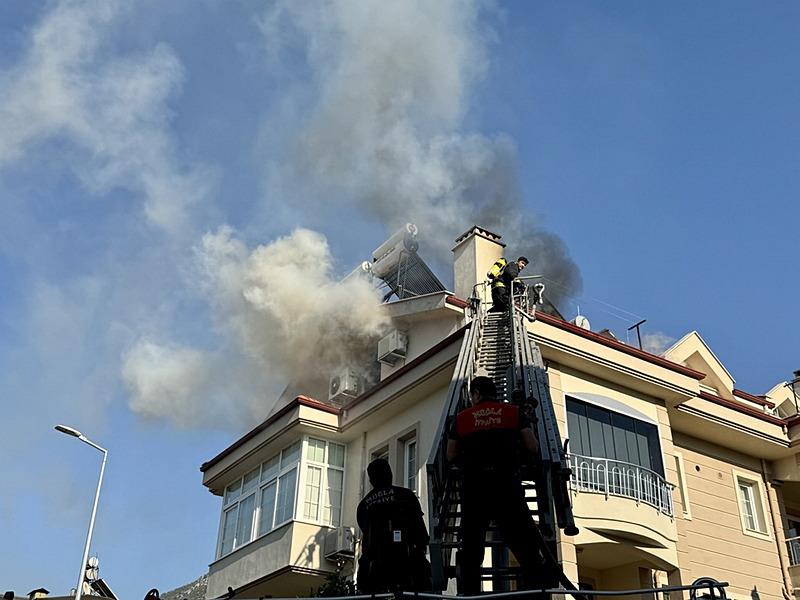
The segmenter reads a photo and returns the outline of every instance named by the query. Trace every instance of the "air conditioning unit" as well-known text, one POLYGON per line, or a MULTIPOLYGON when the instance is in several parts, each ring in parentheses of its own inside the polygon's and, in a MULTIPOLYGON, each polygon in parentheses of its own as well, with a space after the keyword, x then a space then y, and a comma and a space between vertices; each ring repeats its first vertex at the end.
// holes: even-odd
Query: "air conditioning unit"
POLYGON ((342 404, 356 397, 363 391, 363 387, 361 379, 354 369, 343 369, 332 376, 329 381, 329 401, 338 404, 342 404))
POLYGON ((377 358, 379 362, 389 365, 394 365, 405 358, 407 354, 408 338, 407 334, 398 330, 394 330, 382 338, 378 344, 378 353, 377 358))
POLYGON ((355 532, 353 527, 341 526, 326 533, 324 541, 324 555, 326 559, 333 560, 337 560, 341 558, 353 558, 355 551, 355 532))

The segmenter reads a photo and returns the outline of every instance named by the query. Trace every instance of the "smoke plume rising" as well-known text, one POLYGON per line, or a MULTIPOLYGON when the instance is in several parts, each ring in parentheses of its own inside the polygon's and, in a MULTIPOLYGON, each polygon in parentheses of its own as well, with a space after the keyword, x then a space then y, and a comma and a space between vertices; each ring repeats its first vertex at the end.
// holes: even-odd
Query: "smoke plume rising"
MULTIPOLYGON (((540 227, 523 202, 519 186, 516 147, 509 136, 468 132, 469 101, 475 85, 486 71, 493 32, 486 26, 484 2, 455 0, 392 2, 341 1, 306 3, 277 1, 259 21, 273 59, 289 58, 291 85, 278 87, 276 106, 293 107, 269 116, 269 157, 263 160, 270 178, 270 202, 292 212, 301 224, 315 208, 324 208, 337 220, 328 227, 332 235, 345 229, 339 210, 349 206, 370 224, 378 223, 390 234, 408 221, 420 223, 426 255, 446 281, 449 277, 453 239, 475 223, 503 235, 511 258, 523 253, 533 260, 532 273, 542 273, 559 285, 548 287, 548 296, 555 301, 578 290, 581 278, 561 239, 540 227), (307 70, 297 68, 297 55, 303 56, 307 70)), ((374 361, 372 343, 387 324, 377 307, 379 299, 367 283, 355 279, 340 286, 332 275, 332 261, 325 237, 306 229, 296 229, 292 234, 250 251, 230 226, 206 235, 195 251, 203 290, 225 349, 214 353, 196 354, 178 344, 144 339, 127 354, 126 373, 134 410, 149 416, 161 415, 182 423, 188 422, 191 405, 200 364, 215 374, 206 380, 236 380, 246 400, 239 404, 242 416, 264 415, 263 397, 268 407, 285 383, 302 382, 312 387, 338 367, 374 361), (175 388, 173 402, 158 402, 171 388, 175 388), (157 357, 171 347, 172 360, 157 357)), ((220 414, 225 392, 202 394, 206 414, 220 414)))
POLYGON ((217 329, 237 354, 237 367, 219 355, 202 354, 198 351, 155 344, 149 340, 141 340, 127 355, 123 372, 131 396, 130 407, 141 416, 166 418, 182 426, 193 426, 204 415, 242 423, 266 413, 285 384, 303 382, 313 386, 328 379, 331 373, 344 366, 374 363, 374 343, 389 322, 379 307, 380 298, 370 282, 354 277, 340 283, 333 273, 333 265, 327 241, 321 234, 305 229, 300 229, 250 251, 229 227, 221 227, 217 232, 206 234, 196 249, 196 263, 200 287, 212 306, 217 329), (230 406, 230 391, 203 389, 211 380, 236 381, 253 400, 230 406), (205 405, 201 411, 196 410, 199 396, 205 405))
POLYGON ((303 182, 302 194, 329 202, 353 202, 358 210, 383 224, 390 233, 409 221, 422 224, 427 247, 432 247, 438 267, 450 264, 450 250, 455 237, 475 223, 502 234, 511 254, 524 254, 535 261, 531 271, 545 274, 560 285, 548 291, 563 297, 580 290, 580 274, 559 237, 542 229, 523 203, 519 188, 515 145, 507 135, 488 136, 464 131, 471 89, 487 68, 487 47, 493 35, 482 20, 484 3, 455 0, 382 3, 346 1, 310 3, 280 2, 263 18, 263 29, 274 53, 285 47, 303 49, 314 80, 309 102, 297 102, 310 107, 289 126, 288 152, 279 171, 280 189, 291 189, 293 182, 303 182))

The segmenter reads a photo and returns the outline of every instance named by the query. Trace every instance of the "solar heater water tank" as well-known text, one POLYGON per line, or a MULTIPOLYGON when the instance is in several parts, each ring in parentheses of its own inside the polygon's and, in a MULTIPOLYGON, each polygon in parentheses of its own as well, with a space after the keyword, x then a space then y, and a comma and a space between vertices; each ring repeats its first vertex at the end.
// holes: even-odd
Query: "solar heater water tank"
POLYGON ((372 273, 377 277, 382 278, 397 267, 404 253, 415 253, 419 246, 417 239, 418 230, 415 224, 408 223, 394 234, 373 252, 373 256, 372 273))

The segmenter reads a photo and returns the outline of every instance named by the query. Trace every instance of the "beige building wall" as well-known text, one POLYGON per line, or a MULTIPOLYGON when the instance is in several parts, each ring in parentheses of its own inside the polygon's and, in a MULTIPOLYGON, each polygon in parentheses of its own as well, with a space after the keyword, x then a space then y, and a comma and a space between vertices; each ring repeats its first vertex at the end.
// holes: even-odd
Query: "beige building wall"
POLYGON ((675 446, 682 453, 691 518, 679 517, 679 557, 684 582, 690 582, 699 576, 710 576, 729 583, 728 596, 738 600, 742 598, 758 598, 762 600, 782 599, 782 575, 776 542, 760 470, 760 463, 757 459, 675 432, 675 446), (736 472, 760 483, 761 501, 764 507, 767 535, 760 535, 744 532, 735 479, 736 472))

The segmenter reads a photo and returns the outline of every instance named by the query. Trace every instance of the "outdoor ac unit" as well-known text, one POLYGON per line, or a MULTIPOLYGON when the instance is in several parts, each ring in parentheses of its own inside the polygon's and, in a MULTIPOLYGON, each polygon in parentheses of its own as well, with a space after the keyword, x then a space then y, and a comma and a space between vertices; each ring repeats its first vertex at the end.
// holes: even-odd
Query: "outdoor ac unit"
POLYGON ((355 549, 355 532, 353 527, 342 526, 328 532, 327 533, 324 540, 324 555, 326 559, 335 560, 342 558, 353 558, 355 549))
POLYGON ((344 369, 333 375, 329 381, 329 401, 338 404, 343 404, 349 400, 358 396, 362 390, 362 384, 361 379, 355 371, 351 369, 344 369))
POLYGON ((390 365, 394 365, 405 358, 407 354, 408 338, 407 334, 398 330, 394 330, 382 338, 378 344, 378 361, 384 364, 390 365))

